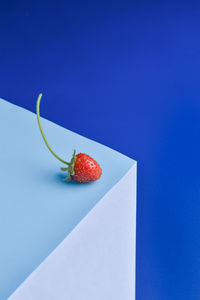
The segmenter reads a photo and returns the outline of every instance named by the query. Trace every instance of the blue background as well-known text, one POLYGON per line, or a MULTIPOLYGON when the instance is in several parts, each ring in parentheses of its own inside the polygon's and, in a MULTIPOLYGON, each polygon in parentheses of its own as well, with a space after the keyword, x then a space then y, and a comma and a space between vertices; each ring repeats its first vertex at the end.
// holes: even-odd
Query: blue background
POLYGON ((43 116, 65 127, 111 147, 137 160, 138 164, 137 259, 137 275, 136 290, 137 300, 193 300, 200 299, 200 113, 200 1, 159 1, 103 1, 13 1, 1 3, 0 16, 0 97, 35 112, 35 100, 40 91, 44 94, 41 110, 43 116))

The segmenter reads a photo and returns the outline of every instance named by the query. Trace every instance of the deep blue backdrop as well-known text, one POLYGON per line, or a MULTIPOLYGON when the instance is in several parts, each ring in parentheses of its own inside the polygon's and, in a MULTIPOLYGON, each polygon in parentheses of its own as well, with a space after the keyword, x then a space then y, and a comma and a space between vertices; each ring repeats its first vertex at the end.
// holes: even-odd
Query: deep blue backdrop
POLYGON ((107 145, 133 158, 138 160, 138 204, 137 229, 137 300, 200 300, 200 294, 200 108, 200 1, 159 1, 94 1, 18 1, 1 1, 0 18, 0 96, 5 99, 31 110, 35 112, 35 103, 38 93, 42 91, 44 95, 41 111, 43 116, 74 131, 107 145))

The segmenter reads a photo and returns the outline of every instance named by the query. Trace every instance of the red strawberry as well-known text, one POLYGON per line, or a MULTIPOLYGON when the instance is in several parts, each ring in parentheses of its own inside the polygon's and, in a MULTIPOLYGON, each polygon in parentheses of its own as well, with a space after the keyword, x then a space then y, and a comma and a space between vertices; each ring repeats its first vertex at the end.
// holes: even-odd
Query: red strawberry
POLYGON ((93 158, 86 154, 80 153, 76 156, 76 160, 74 166, 74 175, 70 176, 77 182, 84 183, 98 180, 100 178, 102 171, 100 166, 93 158))
POLYGON ((68 176, 64 179, 66 180, 70 180, 71 178, 77 182, 81 183, 85 183, 93 181, 95 181, 100 178, 102 171, 100 166, 93 158, 86 154, 80 153, 77 156, 76 153, 75 149, 71 160, 69 164, 68 162, 68 167, 64 168, 61 168, 62 171, 68 171, 68 176))
POLYGON ((65 168, 61 168, 62 171, 68 171, 68 176, 64 179, 67 180, 71 178, 77 182, 82 183, 86 183, 88 182, 95 181, 101 177, 102 171, 100 166, 93 158, 86 154, 80 153, 76 155, 76 153, 75 149, 72 158, 70 162, 67 162, 59 157, 51 148, 48 143, 44 134, 41 124, 39 111, 42 94, 40 94, 37 101, 37 115, 38 123, 41 133, 46 145, 52 154, 59 160, 63 163, 69 166, 65 168))

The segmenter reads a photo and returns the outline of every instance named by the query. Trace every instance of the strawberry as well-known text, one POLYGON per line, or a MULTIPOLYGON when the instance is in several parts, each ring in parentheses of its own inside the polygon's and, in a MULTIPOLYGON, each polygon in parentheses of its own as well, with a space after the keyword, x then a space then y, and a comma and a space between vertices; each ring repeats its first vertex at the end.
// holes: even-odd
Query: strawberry
POLYGON ((72 178, 75 181, 81 183, 85 183, 93 181, 95 181, 100 178, 102 171, 100 166, 93 158, 86 154, 82 153, 80 153, 76 155, 76 151, 74 150, 73 156, 67 168, 61 168, 62 171, 68 171, 68 176, 64 179, 68 181, 72 178))
POLYGON ((68 176, 64 179, 66 180, 70 180, 71 178, 75 181, 81 183, 85 183, 95 181, 101 177, 102 171, 100 166, 93 158, 86 154, 82 153, 80 153, 76 155, 76 151, 74 150, 72 158, 70 162, 67 162, 59 157, 51 148, 48 143, 45 136, 41 125, 40 116, 40 103, 42 95, 43 94, 39 94, 36 107, 38 123, 42 136, 46 145, 51 153, 59 160, 63 163, 67 165, 67 167, 63 168, 62 166, 61 170, 64 171, 68 171, 68 176))
POLYGON ((84 183, 98 180, 100 178, 102 171, 100 166, 93 158, 86 154, 80 153, 76 156, 76 160, 74 166, 74 175, 72 175, 73 180, 74 180, 77 182, 84 183))

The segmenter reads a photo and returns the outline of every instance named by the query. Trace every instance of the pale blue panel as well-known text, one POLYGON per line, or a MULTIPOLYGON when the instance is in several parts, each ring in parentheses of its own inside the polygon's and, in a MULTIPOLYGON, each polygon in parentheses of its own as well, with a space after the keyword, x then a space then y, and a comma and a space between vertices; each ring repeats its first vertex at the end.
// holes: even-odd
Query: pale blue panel
POLYGON ((63 165, 51 155, 42 140, 34 114, 0 99, 0 219, 0 300, 6 299, 17 287, 72 230, 79 222, 114 184, 126 173, 135 162, 123 155, 104 146, 69 131, 42 118, 43 127, 50 144, 54 146, 54 150, 66 160, 70 160, 74 148, 79 152, 84 152, 95 158, 101 165, 103 172, 102 178, 96 182, 87 184, 67 183, 63 181, 64 174, 58 168, 63 165))

